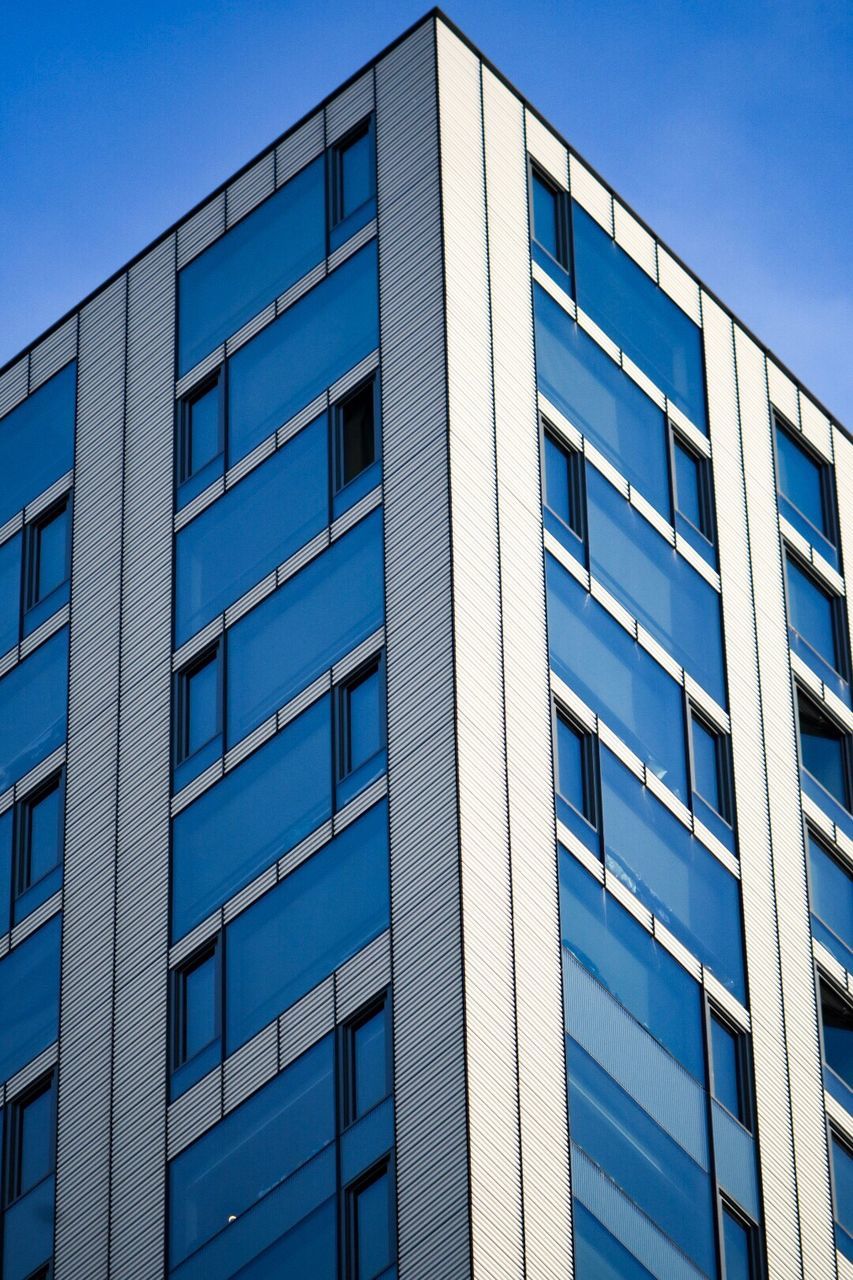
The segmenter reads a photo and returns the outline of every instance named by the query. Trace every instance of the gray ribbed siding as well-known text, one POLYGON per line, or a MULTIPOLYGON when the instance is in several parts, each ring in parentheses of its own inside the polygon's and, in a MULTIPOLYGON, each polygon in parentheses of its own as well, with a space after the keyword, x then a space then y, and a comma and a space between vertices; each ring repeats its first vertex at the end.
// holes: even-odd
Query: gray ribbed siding
POLYGON ((434 23, 430 20, 378 64, 376 71, 378 212, 385 529, 392 926, 399 1272, 402 1280, 466 1276, 470 1270, 461 921, 453 681, 453 651, 441 225, 434 23))
POLYGON ((115 1047, 113 1068, 110 1275, 144 1280, 163 1274, 168 942, 171 629, 174 377, 175 247, 171 237, 131 269, 129 280, 119 764, 115 988, 115 1047))
POLYGON ((126 292, 126 280, 123 276, 86 306, 80 318, 72 575, 63 938, 62 943, 58 1110, 55 1269, 57 1280, 94 1280, 107 1274, 110 1101, 113 1021, 113 970, 119 650, 126 292))

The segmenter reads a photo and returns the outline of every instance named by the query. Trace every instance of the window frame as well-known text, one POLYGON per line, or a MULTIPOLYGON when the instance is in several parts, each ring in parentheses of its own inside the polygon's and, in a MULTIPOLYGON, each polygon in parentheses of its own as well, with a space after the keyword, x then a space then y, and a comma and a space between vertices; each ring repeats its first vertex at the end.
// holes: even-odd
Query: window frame
POLYGON ((7 1102, 3 1138, 3 1154, 2 1201, 0 1207, 4 1212, 17 1203, 54 1173, 56 1168, 56 1129, 57 1107, 56 1069, 52 1068, 15 1097, 7 1102), (51 1105, 52 1140, 50 1146, 50 1165, 46 1172, 32 1186, 22 1189, 22 1123, 24 1110, 31 1103, 48 1091, 52 1094, 51 1105))
POLYGON ((795 678, 794 683, 796 722, 796 741, 799 766, 832 802, 848 813, 853 813, 853 735, 831 715, 825 704, 799 682, 795 678), (800 708, 803 702, 810 707, 818 719, 823 719, 838 732, 841 744, 841 756, 842 778, 845 796, 843 801, 836 797, 807 767, 803 758, 800 708))
POLYGON ((343 782, 387 747, 387 724, 384 650, 379 650, 360 663, 335 686, 334 711, 334 748, 334 780, 336 788, 343 782), (380 744, 376 752, 355 766, 351 763, 351 714, 349 702, 349 692, 375 673, 378 677, 379 695, 378 720, 380 731, 380 744))
POLYGON ((574 293, 574 252, 572 228, 572 210, 568 191, 563 189, 555 179, 528 153, 528 198, 530 242, 538 247, 570 279, 572 295, 574 293), (556 258, 551 252, 536 236, 535 219, 534 180, 540 181, 555 197, 556 206, 557 254, 556 258))
POLYGON ((846 621, 843 600, 814 570, 813 566, 796 552, 783 537, 782 541, 783 559, 783 579, 787 627, 796 634, 800 642, 813 652, 821 663, 833 670, 844 681, 849 683, 850 678, 846 621), (793 624, 790 610, 791 591, 789 581, 789 566, 792 561, 797 570, 823 594, 830 600, 831 622, 835 659, 832 663, 812 645, 793 624))
POLYGON ((827 1118, 826 1125, 827 1137, 829 1148, 829 1162, 831 1205, 833 1220, 833 1237, 838 1226, 853 1242, 853 1237, 839 1220, 838 1215, 837 1181, 833 1148, 835 1142, 846 1151, 853 1160, 853 1140, 845 1134, 840 1127, 827 1118))
POLYGON ((771 404, 771 413, 774 425, 773 444, 774 477, 776 486, 777 504, 780 496, 794 508, 805 522, 818 536, 818 541, 813 544, 819 547, 821 541, 829 543, 838 554, 840 547, 837 500, 835 489, 833 465, 816 450, 799 429, 792 424, 775 406, 771 404), (789 439, 818 469, 823 516, 827 527, 826 532, 816 527, 795 501, 782 491, 777 436, 779 431, 783 432, 789 439))
POLYGON ((678 429, 671 419, 667 418, 670 480, 670 493, 673 523, 680 517, 715 550, 717 541, 713 481, 710 458, 698 450, 693 445, 678 429), (677 453, 678 448, 697 465, 698 479, 698 495, 701 525, 697 527, 678 505, 677 453))
POLYGON ((707 714, 694 702, 687 697, 687 732, 688 776, 692 810, 695 796, 734 832, 735 826, 734 784, 730 735, 719 728, 707 714), (694 719, 715 740, 717 784, 721 806, 720 810, 701 792, 696 782, 696 756, 693 737, 693 725, 694 719))
POLYGON ((597 734, 580 724, 576 717, 554 698, 552 702, 552 731, 554 747, 554 793, 587 823, 590 828, 600 838, 603 825, 600 769, 597 734), (580 740, 581 765, 584 811, 580 811, 559 791, 559 748, 558 723, 561 719, 580 740))
POLYGON ((13 858, 12 875, 12 920, 15 920, 15 905, 20 898, 44 880, 63 862, 65 806, 64 802, 65 770, 64 765, 47 777, 35 788, 20 798, 15 806, 12 843, 13 858), (34 881, 24 876, 25 867, 31 864, 31 813, 33 808, 54 791, 61 791, 58 818, 57 863, 34 881))
POLYGON ((708 1096, 747 1132, 754 1136, 756 1123, 751 1044, 749 1034, 720 1007, 705 992, 705 1018, 707 1049, 707 1062, 708 1096), (743 1118, 733 1113, 715 1090, 713 1035, 712 1029, 714 1019, 732 1036, 735 1042, 735 1062, 740 1106, 743 1113, 743 1118))
POLYGON ((540 445, 542 461, 542 507, 548 512, 582 544, 584 562, 588 562, 588 528, 585 462, 584 455, 567 442, 545 416, 540 414, 540 445), (547 498, 547 472, 546 445, 548 441, 564 455, 566 462, 570 515, 574 517, 574 523, 567 521, 549 505, 547 498))
POLYGON ((69 489, 25 525, 22 571, 22 597, 21 612, 25 626, 26 615, 49 598, 70 580, 71 566, 72 491, 69 489), (64 577, 43 596, 37 595, 41 548, 41 532, 63 513, 67 519, 64 577))
POLYGON ((330 405, 331 446, 330 451, 331 492, 333 500, 353 485, 372 467, 380 460, 378 370, 374 370, 330 405), (369 387, 371 391, 371 400, 373 455, 371 462, 348 480, 343 479, 343 433, 344 423, 343 416, 347 405, 369 387))
POLYGON ((377 187, 375 129, 375 113, 373 111, 350 128, 328 148, 329 159, 327 173, 328 195, 328 231, 330 235, 338 228, 376 198, 377 187), (371 191, 363 202, 345 214, 343 208, 344 185, 343 178, 343 157, 348 148, 365 136, 367 136, 371 160, 371 191))
POLYGON ((726 1213, 747 1232, 748 1237, 751 1275, 750 1280, 764 1280, 766 1273, 764 1262, 764 1252, 761 1226, 752 1219, 748 1213, 720 1189, 718 1189, 718 1226, 720 1245, 721 1273, 725 1278, 727 1268, 725 1250, 725 1237, 724 1222, 726 1213))
POLYGON ((382 1156, 345 1186, 342 1190, 343 1237, 345 1245, 343 1262, 346 1280, 364 1280, 359 1273, 358 1250, 358 1228, 357 1205, 359 1195, 384 1177, 388 1178, 388 1210, 389 1230, 388 1243, 390 1260, 388 1265, 393 1268, 397 1250, 397 1226, 394 1208, 394 1154, 393 1150, 382 1156))
POLYGON ((170 972, 171 1015, 170 1019, 169 1072, 171 1077, 198 1057, 211 1045, 219 1043, 221 1059, 225 1021, 225 1000, 224 963, 225 931, 220 930, 177 964, 170 972), (192 1055, 186 1054, 186 977, 212 958, 214 962, 214 977, 216 998, 214 1003, 216 1022, 214 1035, 192 1055))
POLYGON ((178 400, 177 413, 175 479, 176 495, 180 494, 181 488, 221 458, 223 473, 227 468, 227 377, 228 361, 224 359, 213 371, 198 382, 178 400), (199 468, 192 470, 192 407, 214 389, 217 394, 217 431, 218 451, 199 468))
POLYGON ((391 989, 387 988, 363 1005, 339 1027, 339 1072, 341 1129, 342 1133, 371 1112, 358 1113, 356 1102, 357 1081, 355 1067, 356 1060, 355 1033, 381 1011, 384 1016, 386 1091, 378 1106, 393 1094, 393 1067, 391 1009, 391 989))
POLYGON ((184 765, 225 733, 225 640, 224 633, 191 657, 173 676, 174 694, 172 762, 173 771, 184 765), (189 749, 190 680, 212 662, 217 665, 216 680, 216 698, 217 730, 191 752, 189 749))

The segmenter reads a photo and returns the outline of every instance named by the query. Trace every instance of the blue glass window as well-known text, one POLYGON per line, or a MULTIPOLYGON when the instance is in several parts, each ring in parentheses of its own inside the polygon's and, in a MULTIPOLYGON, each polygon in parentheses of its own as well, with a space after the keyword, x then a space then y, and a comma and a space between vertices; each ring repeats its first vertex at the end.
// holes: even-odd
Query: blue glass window
MULTIPOLYGON (((176 1158, 170 1165, 169 1204, 169 1258, 173 1267, 211 1239, 239 1221, 258 1222, 261 1233, 266 1225, 261 1208, 267 1197, 272 1197, 288 1176, 335 1140, 335 1097, 333 1036, 324 1038, 176 1158)), ((243 1261, 257 1253, 264 1244, 249 1239, 243 1261)), ((235 1268, 218 1274, 234 1274, 235 1268)))
POLYGON ((11 1105, 7 1135, 7 1151, 5 1201, 7 1205, 29 1191, 52 1171, 54 1163, 55 1098, 54 1079, 52 1073, 11 1105))
POLYGON ((802 659, 842 697, 848 697, 843 656, 846 644, 842 642, 844 631, 839 598, 829 593, 790 554, 786 552, 786 575, 789 633, 792 646, 802 659))
POLYGON ((744 1038, 742 1033, 734 1029, 723 1017, 712 1011, 710 1015, 710 1042, 713 1096, 742 1124, 748 1125, 749 1117, 744 1038))
POLYGON ((222 643, 218 642, 198 656, 176 676, 175 741, 175 785, 177 789, 221 754, 222 744, 222 643), (191 761, 193 768, 185 768, 191 761))
POLYGON ((393 1261, 391 1189, 388 1167, 386 1162, 349 1190, 349 1221, 351 1260, 350 1274, 353 1280, 378 1280, 393 1261))
POLYGON ((834 1208, 836 1228, 836 1247, 849 1260, 853 1261, 853 1154, 848 1146, 837 1135, 833 1134, 831 1144, 834 1208))
POLYGON ((777 482, 780 511, 834 566, 838 568, 836 525, 831 466, 809 451, 800 439, 796 439, 777 419, 775 437, 777 482))
POLYGON ((685 803, 687 798, 682 690, 661 666, 548 554, 546 560, 549 645, 551 664, 556 674, 566 681, 651 768, 685 803))
POLYGON ((227 716, 229 744, 235 743, 380 627, 384 616, 382 513, 376 510, 228 630, 227 716))
POLYGON ((3 1010, 3 1019, 0 1025, 0 1080, 6 1080, 55 1040, 58 1034, 60 917, 56 916, 15 948, 0 962, 0 1006, 3 1010))
POLYGON ((652 1275, 602 1224, 599 1220, 576 1199, 573 1206, 573 1219, 576 1275, 593 1277, 597 1280, 655 1280, 652 1275))
POLYGON ((0 815, 0 937, 8 931, 11 924, 11 909, 12 889, 14 881, 13 861, 14 810, 10 808, 0 815))
POLYGON ((377 434, 377 384, 374 378, 359 387, 333 406, 334 438, 334 455, 335 515, 359 498, 379 481, 377 434))
POLYGON ((350 258, 234 355, 229 364, 229 464, 236 462, 378 346, 377 254, 375 240, 350 258))
POLYGON ((35 791, 19 801, 16 810, 17 831, 16 836, 14 921, 18 921, 43 902, 60 887, 64 823, 64 772, 52 777, 35 791))
POLYGON ((674 442, 676 488, 676 508, 705 538, 710 540, 713 535, 708 499, 706 473, 707 461, 695 453, 677 438, 674 442))
POLYGON ((68 628, 64 627, 35 651, 0 681, 0 791, 5 790, 64 742, 66 727, 68 651, 68 628))
POLYGON ((384 803, 377 805, 228 925, 226 941, 226 1053, 234 1050, 389 925, 387 810, 384 803))
POLYGON ((200 492, 224 470, 224 370, 220 370, 183 400, 179 406, 178 466, 179 506, 200 492))
MULTIPOLYGON (((728 744, 726 737, 714 728, 691 707, 690 721, 691 726, 692 786, 695 810, 698 797, 727 823, 731 823, 731 789, 728 744)), ((701 818, 707 817, 705 808, 698 813, 701 818)))
POLYGON ((839 991, 821 975, 818 982, 820 999, 824 1071, 826 1089, 853 1115, 853 1008, 839 991))
POLYGON ((54 376, 7 415, 0 419, 0 525, 24 507, 73 467, 74 457, 74 432, 76 397, 76 363, 72 362, 54 376))
POLYGON ((215 1065, 221 1057, 221 947, 218 937, 197 952, 174 972, 172 978, 172 1097, 176 1096, 215 1065))
POLYGON ((336 808, 340 807, 385 769, 385 723, 383 688, 384 667, 378 656, 354 674, 338 691, 336 808))
POLYGON ((700 989, 686 971, 653 938, 570 854, 560 853, 560 910, 563 944, 682 1065, 701 1083, 705 1078, 703 1019, 700 989))
POLYGON ((809 882, 813 933, 848 971, 853 971, 853 880, 848 870, 809 830, 807 834, 809 861, 809 882))
POLYGON ((539 285, 534 285, 534 303, 537 375, 540 390, 668 520, 670 516, 670 486, 667 429, 663 412, 539 285))
POLYGON ((27 527, 25 582, 24 589, 24 632, 31 631, 68 600, 68 584, 70 576, 71 532, 71 512, 70 499, 66 497, 27 527))
POLYGON ((183 269, 178 276, 178 371, 181 376, 323 258, 325 250, 325 222, 324 163, 321 157, 298 174, 183 269))
POLYGON ((328 447, 326 418, 320 417, 182 529, 176 538, 176 644, 181 644, 328 524, 328 447))
POLYGON ((330 153, 330 184, 332 195, 330 249, 334 250, 375 215, 375 157, 373 117, 362 122, 335 144, 330 153))
POLYGON ((746 1000, 739 887, 737 880, 613 753, 603 746, 600 752, 603 823, 607 866, 622 882, 741 1001, 746 1000))
POLYGON ((326 695, 173 819, 172 875, 172 930, 177 939, 325 820, 331 813, 331 699, 326 695))
POLYGON ((573 201, 572 210, 577 302, 701 431, 707 432, 704 364, 701 330, 611 238, 582 207, 573 201))
POLYGON ((758 1274, 756 1256, 757 1243, 755 1237, 755 1229, 727 1208, 723 1209, 723 1246, 726 1280, 757 1280, 758 1274))
POLYGON ((390 1067, 390 1044, 387 998, 381 1004, 372 1006, 347 1025, 345 1032, 346 1077, 345 1096, 345 1123, 352 1123, 378 1105, 391 1092, 390 1067))
POLYGON ((585 536, 585 505, 583 481, 583 463, 581 455, 576 451, 564 446, 546 429, 543 440, 545 520, 545 527, 559 539, 574 555, 583 558, 582 542, 585 536))
POLYGON ((19 532, 0 546, 0 655, 4 655, 17 643, 19 636, 21 593, 22 547, 23 537, 19 532))
POLYGON ((590 571, 646 627, 660 644, 722 705, 726 704, 720 597, 705 580, 618 491, 596 468, 588 465, 586 479, 589 558, 590 571))
POLYGON ((798 709, 800 752, 803 769, 845 810, 850 810, 849 759, 849 744, 846 734, 810 699, 800 691, 798 695, 798 709))
POLYGON ((535 165, 530 166, 531 249, 533 260, 552 276, 564 290, 571 291, 570 262, 570 240, 568 224, 568 203, 566 193, 560 189, 535 165))
POLYGON ((575 808, 579 813, 585 814, 588 807, 584 752, 584 734, 578 730, 562 715, 558 714, 556 718, 557 750, 557 778, 559 795, 575 808))

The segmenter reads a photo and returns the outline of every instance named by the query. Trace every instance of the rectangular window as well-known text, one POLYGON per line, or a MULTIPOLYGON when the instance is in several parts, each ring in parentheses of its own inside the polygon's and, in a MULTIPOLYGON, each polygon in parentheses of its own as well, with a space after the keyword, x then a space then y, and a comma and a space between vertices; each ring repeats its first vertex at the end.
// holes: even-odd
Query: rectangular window
POLYGON ((7 1118, 5 1200, 6 1206, 25 1195, 53 1171, 54 1163, 55 1103, 54 1077, 52 1073, 10 1104, 7 1118))
POLYGON ((387 996, 362 1011, 344 1027, 344 1124, 349 1125, 360 1119, 386 1098, 391 1091, 391 1071, 389 1004, 387 996))
POLYGON ((74 434, 76 403, 76 362, 71 362, 0 420, 0 526, 40 495, 74 466, 74 434))
POLYGON ((376 657, 350 677, 337 691, 337 774, 336 807, 340 808, 369 782, 385 771, 385 756, 384 667, 380 657, 376 657))
POLYGON ((334 250, 375 215, 375 157, 373 116, 355 127, 330 150, 331 213, 330 222, 330 249, 334 250))
POLYGON ((598 817, 597 738, 581 729, 563 711, 557 711, 555 718, 556 808, 558 819, 580 837, 589 848, 598 853, 598 817))
POLYGON ((223 738, 223 640, 207 648, 178 673, 175 680, 175 712, 174 787, 178 790, 221 755, 223 738))
POLYGON ((570 259, 569 209, 567 193, 562 190, 535 164, 530 165, 530 202, 532 253, 533 259, 567 291, 571 292, 570 259))
POLYGON ((374 377, 351 392, 333 406, 334 454, 334 486, 335 494, 334 515, 338 515, 377 483, 379 479, 377 433, 377 385, 374 377))
POLYGON ((68 662, 68 627, 66 626, 41 645, 0 680, 0 792, 4 791, 63 743, 66 733, 68 662))
POLYGON ((221 1058, 221 1015, 222 993, 221 970, 221 941, 218 937, 195 953, 172 974, 172 1097, 177 1096, 211 1069, 221 1058))
POLYGON ((690 712, 691 740, 691 786, 694 812, 717 835, 731 843, 720 824, 719 819, 730 828, 733 824, 733 793, 729 737, 717 729, 692 706, 690 712))
POLYGON ((825 1089, 853 1115, 853 1007, 842 993, 822 975, 818 976, 818 988, 820 1001, 824 1078, 825 1089))
POLYGON ((18 802, 15 812, 14 924, 53 894, 61 886, 64 821, 64 771, 54 775, 37 789, 18 802))
MULTIPOLYGON (((816 783, 837 805, 850 813, 850 737, 810 698, 801 690, 797 692, 800 755, 804 787, 810 780, 816 783)), ((817 803, 827 807, 827 799, 819 791, 815 797, 817 803)), ((838 820, 848 829, 850 819, 839 813, 838 820)), ((835 817, 838 810, 833 808, 830 816, 835 817)))
POLYGON ((677 529, 694 548, 714 566, 716 562, 713 547, 715 540, 715 527, 713 503, 713 487, 710 460, 694 451, 671 427, 675 521, 677 529))
POLYGON ((798 531, 824 555, 834 567, 838 568, 837 537, 833 478, 831 466, 810 449, 801 436, 786 426, 777 413, 775 417, 776 473, 780 513, 796 527, 798 531))
POLYGON ((224 471, 224 448, 225 426, 224 417, 225 397, 224 392, 225 370, 224 365, 212 378, 207 380, 179 403, 177 470, 178 495, 177 506, 181 506, 199 493, 224 471))
POLYGON ((393 1263, 394 1253, 392 1232, 393 1214, 391 1200, 391 1181, 388 1161, 384 1160, 347 1189, 347 1215, 348 1259, 347 1280, 379 1280, 393 1263))
POLYGON ((726 1280, 757 1280, 761 1274, 759 1267, 759 1239, 756 1227, 740 1214, 724 1203, 722 1216, 723 1222, 723 1249, 726 1280))
POLYGON ((836 1228, 836 1247, 848 1260, 853 1261, 853 1152, 848 1144, 836 1132, 831 1133, 831 1153, 834 1213, 836 1228))
POLYGON ((853 877, 840 855, 836 856, 808 829, 807 838, 809 861, 809 886, 813 933, 846 970, 853 972, 853 877))
POLYGON ((545 426, 543 437, 545 527, 559 539, 574 555, 583 558, 583 544, 585 536, 585 505, 583 459, 577 451, 563 445, 545 426))
POLYGON ((751 1128, 751 1115, 748 1065, 746 1039, 743 1032, 733 1026, 721 1013, 711 1008, 709 1015, 709 1031, 712 1096, 746 1128, 751 1128))
POLYGON ((0 655, 4 655, 18 643, 20 630, 22 567, 22 554, 23 534, 20 531, 0 545, 0 655))
POLYGON ((58 1033, 59 993, 59 951, 61 919, 58 914, 9 952, 0 963, 0 1008, 4 1011, 0 1025, 0 1080, 7 1080, 56 1040, 58 1033))
POLYGON ((786 594, 790 643, 795 652, 842 698, 849 701, 845 655, 847 646, 841 599, 822 586, 811 572, 785 548, 786 594))
POLYGON ((68 584, 70 576, 71 530, 71 505, 68 495, 26 527, 26 539, 24 585, 24 631, 30 632, 68 600, 68 584))

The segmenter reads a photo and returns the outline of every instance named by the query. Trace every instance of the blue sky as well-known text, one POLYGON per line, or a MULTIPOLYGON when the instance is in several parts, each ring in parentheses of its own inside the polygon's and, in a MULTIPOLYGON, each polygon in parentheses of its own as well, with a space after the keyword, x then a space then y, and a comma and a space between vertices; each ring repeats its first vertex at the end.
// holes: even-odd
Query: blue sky
MULTIPOLYGON (((447 0, 446 12, 663 238, 839 417, 853 427, 853 218, 853 6, 842 0, 447 0)), ((0 56, 0 365, 423 13, 424 1, 359 5, 325 0, 140 0, 130 6, 104 0, 38 1, 7 6, 0 56)))

